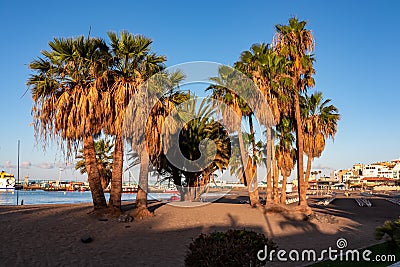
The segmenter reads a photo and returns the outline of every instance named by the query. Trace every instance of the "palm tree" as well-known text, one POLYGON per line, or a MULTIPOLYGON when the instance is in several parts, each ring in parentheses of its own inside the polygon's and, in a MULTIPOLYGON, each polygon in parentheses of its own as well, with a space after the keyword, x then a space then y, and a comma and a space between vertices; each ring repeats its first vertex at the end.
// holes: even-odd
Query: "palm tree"
POLYGON ((30 76, 27 83, 31 88, 33 103, 32 111, 36 138, 42 141, 46 144, 49 139, 61 140, 65 145, 67 156, 77 149, 78 144, 83 140, 83 150, 88 178, 95 210, 103 209, 107 206, 102 187, 96 159, 93 137, 101 132, 105 118, 103 102, 103 93, 108 89, 105 85, 104 74, 107 70, 110 58, 107 47, 103 40, 96 38, 86 38, 82 36, 74 38, 57 38, 49 42, 50 50, 41 52, 43 57, 31 62, 29 66, 35 73, 30 76))
POLYGON ((293 169, 296 162, 296 152, 293 147, 294 137, 292 133, 293 131, 293 123, 291 118, 286 116, 282 116, 280 122, 277 126, 277 137, 279 141, 278 145, 275 146, 276 152, 276 156, 277 166, 283 178, 282 180, 282 184, 280 202, 285 205, 286 202, 286 189, 287 179, 290 175, 293 169))
MULTIPOLYGON (((113 144, 107 139, 101 139, 94 142, 94 146, 96 154, 97 164, 99 171, 100 175, 101 183, 103 190, 107 188, 111 180, 112 174, 112 162, 113 158, 112 154, 113 150, 113 144)), ((75 169, 80 171, 81 174, 87 173, 85 162, 85 158, 84 153, 82 148, 76 157, 78 160, 75 166, 75 169)))
POLYGON ((274 43, 274 47, 277 52, 289 60, 290 64, 288 71, 288 73, 292 80, 292 84, 290 94, 293 99, 292 111, 294 115, 295 121, 297 157, 297 172, 299 187, 299 204, 304 210, 309 211, 306 198, 306 190, 304 177, 303 156, 303 132, 300 105, 300 94, 307 89, 314 86, 313 73, 314 75, 313 62, 314 60, 311 54, 314 47, 314 40, 311 31, 305 28, 306 22, 304 21, 299 21, 296 17, 289 19, 289 25, 276 25, 276 33, 274 43))
MULTIPOLYGON (((212 98, 225 104, 228 107, 224 107, 220 105, 221 109, 219 110, 222 114, 225 126, 228 127, 228 131, 232 132, 237 131, 238 140, 241 157, 241 173, 238 177, 244 177, 244 183, 248 188, 251 207, 260 206, 256 173, 256 160, 254 156, 250 157, 244 141, 241 127, 242 119, 246 116, 249 121, 250 133, 253 137, 251 140, 253 151, 256 151, 255 147, 254 128, 252 118, 254 116, 254 112, 241 96, 230 88, 239 88, 241 93, 245 94, 246 89, 249 85, 249 81, 245 79, 241 79, 240 75, 237 75, 237 72, 226 66, 219 67, 219 77, 214 77, 210 79, 217 84, 210 85, 206 90, 212 90, 212 98)), ((259 113, 263 113, 261 109, 259 113)))
MULTIPOLYGON (((125 117, 130 119, 124 121, 124 125, 123 130, 131 145, 133 152, 137 153, 140 160, 139 187, 136 202, 137 209, 135 213, 135 217, 143 217, 152 215, 147 208, 147 193, 149 166, 150 161, 158 171, 161 163, 160 158, 164 148, 163 131, 163 125, 168 114, 174 110, 176 105, 188 99, 188 95, 173 91, 185 77, 180 70, 170 73, 166 71, 162 71, 148 78, 140 87, 137 91, 127 107, 125 117)), ((166 131, 174 131, 173 127, 167 124, 166 131)), ((167 132, 166 137, 171 133, 167 132)))
POLYGON ((323 97, 322 92, 316 92, 310 96, 306 95, 300 99, 303 120, 304 144, 304 151, 308 158, 305 178, 307 187, 310 174, 312 161, 316 157, 320 157, 325 147, 325 142, 326 138, 332 138, 333 140, 337 130, 337 124, 340 119, 340 116, 336 107, 330 104, 331 100, 330 99, 324 100, 323 97))
MULTIPOLYGON (((288 106, 287 102, 291 99, 285 93, 285 88, 291 83, 291 79, 287 74, 288 62, 286 58, 276 53, 276 51, 268 44, 261 43, 252 45, 251 50, 242 52, 242 53, 239 61, 235 63, 235 68, 245 73, 251 78, 261 91, 273 115, 274 124, 278 124, 281 114, 287 114, 288 110, 288 106)), ((270 163, 268 159, 267 166, 267 203, 273 203, 273 193, 272 170, 275 165, 273 159, 270 163)), ((273 157, 274 152, 273 148, 274 144, 273 132, 271 131, 271 127, 267 127, 267 147, 266 152, 273 157)), ((276 172, 275 171, 274 180, 275 184, 277 184, 276 172)))
MULTIPOLYGON (((111 70, 113 84, 107 100, 107 105, 109 117, 106 127, 106 133, 115 136, 114 158, 109 207, 111 211, 119 213, 121 208, 123 161, 124 146, 123 143, 123 125, 125 118, 126 110, 131 100, 138 97, 139 90, 143 90, 147 87, 141 86, 144 81, 164 68, 163 62, 166 60, 165 56, 159 56, 151 52, 151 48, 152 40, 141 35, 134 35, 126 31, 122 31, 119 36, 113 32, 108 33, 111 44, 113 59, 111 70)), ((141 166, 139 180, 139 190, 137 196, 137 207, 141 207, 147 203, 147 194, 143 184, 147 182, 148 164, 148 158, 142 148, 140 157, 141 159, 141 166)), ((139 116, 134 117, 140 120, 146 119, 139 116)), ((142 109, 148 108, 143 105, 142 109)), ((144 112, 137 111, 139 114, 144 112)))
MULTIPOLYGON (((185 179, 184 183, 191 191, 186 192, 181 188, 182 197, 186 200, 198 199, 203 191, 200 189, 210 182, 210 178, 213 173, 218 170, 223 171, 228 167, 231 151, 230 140, 226 131, 220 122, 213 119, 214 109, 210 107, 209 99, 206 98, 197 106, 197 97, 192 100, 184 103, 178 107, 177 119, 186 122, 180 131, 175 134, 179 134, 179 150, 184 158, 179 161, 183 163, 180 169, 181 173, 185 179), (192 193, 193 190, 198 188, 196 195, 192 193)), ((172 150, 170 157, 179 158, 172 150)))

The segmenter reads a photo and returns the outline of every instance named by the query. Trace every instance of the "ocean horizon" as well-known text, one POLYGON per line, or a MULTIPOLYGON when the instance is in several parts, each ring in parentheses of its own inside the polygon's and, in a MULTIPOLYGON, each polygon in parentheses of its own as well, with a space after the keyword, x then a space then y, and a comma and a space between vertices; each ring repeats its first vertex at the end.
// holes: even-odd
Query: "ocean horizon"
MULTIPOLYGON (((30 191, 18 190, 13 191, 8 191, 0 192, 0 205, 21 205, 21 201, 23 201, 23 205, 53 204, 69 204, 88 203, 92 203, 92 197, 90 191, 82 192, 72 191, 74 192, 64 191, 48 191, 38 190, 30 191), (18 197, 18 203, 16 202, 18 197)), ((172 193, 148 193, 148 200, 159 200, 161 201, 169 199, 176 194, 172 193)), ((122 193, 122 201, 127 202, 136 200, 136 193, 122 193)), ((107 200, 109 199, 109 193, 104 193, 107 200)))

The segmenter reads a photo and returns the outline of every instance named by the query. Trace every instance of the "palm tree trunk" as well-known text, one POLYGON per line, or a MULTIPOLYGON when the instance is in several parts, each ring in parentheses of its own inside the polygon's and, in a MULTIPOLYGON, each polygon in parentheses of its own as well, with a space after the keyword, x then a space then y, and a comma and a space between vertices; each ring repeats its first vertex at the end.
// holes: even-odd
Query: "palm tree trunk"
POLYGON ((253 127, 252 113, 249 117, 248 115, 249 121, 249 125, 251 138, 253 154, 253 158, 255 158, 255 154, 257 149, 256 148, 255 138, 254 125, 253 127))
POLYGON ((139 181, 138 190, 136 198, 136 207, 137 209, 135 213, 135 217, 146 217, 151 215, 150 211, 147 208, 147 203, 148 181, 149 159, 149 158, 148 154, 145 148, 144 148, 140 156, 140 166, 139 181))
POLYGON ((248 171, 246 176, 248 180, 248 189, 250 201, 250 206, 255 207, 261 206, 261 205, 259 197, 258 185, 256 177, 257 177, 257 165, 253 163, 249 157, 248 161, 248 165, 249 167, 247 169, 248 171))
POLYGON ((258 196, 258 189, 256 186, 254 189, 254 178, 255 170, 253 173, 253 166, 252 161, 247 154, 241 130, 241 128, 239 125, 238 129, 238 133, 239 145, 241 153, 242 163, 242 172, 244 179, 245 185, 247 185, 250 201, 250 205, 252 206, 256 206, 260 205, 259 199, 258 196), (244 165, 246 160, 244 160, 247 159, 247 163, 245 167, 244 165))
POLYGON ((282 204, 286 204, 286 190, 287 176, 283 175, 282 183, 281 194, 280 201, 282 204))
POLYGON ((105 171, 102 165, 103 164, 99 164, 97 165, 98 167, 99 172, 102 188, 103 188, 103 192, 107 187, 108 185, 107 180, 107 176, 105 171))
POLYGON ((247 187, 247 175, 246 171, 245 160, 249 158, 248 157, 246 151, 242 134, 241 128, 239 125, 238 130, 238 136, 239 146, 241 157, 242 165, 241 163, 242 169, 243 181, 247 187))
POLYGON ((251 163, 251 167, 248 170, 249 175, 246 175, 246 178, 249 179, 248 183, 250 202, 253 207, 261 205, 259 198, 258 184, 257 175, 257 165, 255 161, 255 154, 257 150, 255 140, 255 135, 253 121, 252 119, 253 113, 252 113, 248 116, 249 120, 249 125, 252 144, 253 158, 254 159, 248 159, 249 163, 251 163))
POLYGON ((112 172, 111 187, 109 203, 109 209, 113 212, 117 212, 117 213, 121 211, 122 184, 123 166, 123 149, 124 151, 122 135, 117 133, 116 137, 113 158, 113 167, 112 172))
POLYGON ((279 172, 276 160, 273 160, 273 168, 274 172, 273 179, 273 201, 276 203, 280 202, 279 201, 279 172))
POLYGON ((92 135, 87 135, 89 136, 84 137, 84 151, 85 161, 89 184, 91 191, 94 208, 96 210, 106 209, 107 205, 103 190, 101 183, 99 171, 97 165, 96 154, 94 145, 94 141, 92 135))
POLYGON ((306 177, 305 178, 305 187, 307 191, 308 188, 308 184, 310 176, 311 171, 311 167, 313 158, 310 156, 308 156, 307 159, 306 177))
POLYGON ((303 134, 301 117, 300 112, 299 94, 295 92, 294 97, 295 114, 296 126, 296 136, 297 158, 297 170, 298 184, 299 202, 299 206, 303 206, 307 207, 306 192, 304 176, 303 155, 304 151, 303 146, 303 134))
POLYGON ((267 177, 266 184, 267 182, 266 195, 266 202, 267 204, 271 204, 273 202, 272 195, 272 162, 270 158, 272 154, 273 145, 272 140, 272 132, 271 128, 267 127, 267 169, 266 167, 267 173, 267 177))

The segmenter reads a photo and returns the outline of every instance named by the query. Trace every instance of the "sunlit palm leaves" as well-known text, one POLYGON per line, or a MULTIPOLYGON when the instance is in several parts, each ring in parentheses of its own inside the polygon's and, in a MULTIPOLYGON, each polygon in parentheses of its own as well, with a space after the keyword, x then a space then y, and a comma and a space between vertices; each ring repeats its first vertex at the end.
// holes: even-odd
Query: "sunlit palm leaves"
POLYGON ((35 133, 45 140, 49 137, 61 136, 69 145, 88 134, 99 133, 102 128, 102 123, 105 119, 102 110, 102 92, 107 89, 102 86, 103 74, 107 69, 110 58, 105 44, 101 39, 78 37, 79 38, 55 39, 49 43, 51 50, 42 52, 43 57, 33 61, 29 66, 35 73, 29 79, 27 83, 30 87, 34 103, 32 111, 34 119, 35 133))
POLYGON ((301 101, 301 108, 303 121, 304 143, 304 151, 308 158, 306 174, 306 179, 308 179, 311 169, 311 161, 316 157, 320 157, 325 147, 325 142, 328 137, 333 139, 337 131, 337 124, 340 119, 340 116, 336 107, 330 104, 331 100, 330 99, 324 100, 321 92, 316 92, 310 96, 306 95, 300 99, 301 101))
POLYGON ((62 144, 66 143, 67 156, 70 156, 77 148, 78 143, 83 140, 89 184, 92 190, 92 196, 95 209, 100 209, 106 207, 106 201, 101 186, 100 176, 97 168, 93 140, 93 135, 97 135, 102 131, 106 118, 104 111, 103 93, 108 90, 106 75, 111 58, 106 45, 103 40, 96 38, 86 38, 82 36, 74 38, 57 38, 49 42, 50 50, 42 52, 42 57, 33 61, 29 66, 34 72, 28 80, 27 84, 31 89, 33 102, 32 112, 35 135, 38 140, 43 140, 45 145, 49 139, 55 139, 62 144))
POLYGON ((280 55, 284 56, 289 62, 288 74, 292 81, 292 87, 290 87, 290 94, 293 98, 292 113, 295 120, 297 157, 297 170, 299 189, 299 205, 307 206, 306 195, 306 187, 303 169, 303 140, 302 121, 300 113, 300 103, 299 101, 300 93, 314 86, 314 82, 313 75, 315 71, 313 67, 314 58, 311 54, 314 47, 314 40, 311 31, 305 28, 306 22, 304 21, 299 21, 296 17, 289 19, 289 25, 276 25, 276 33, 274 41, 274 48, 278 53, 280 55))
POLYGON ((278 167, 282 175, 288 177, 293 169, 296 161, 295 150, 293 147, 295 139, 293 133, 293 123, 291 118, 287 117, 282 117, 280 122, 277 126, 276 134, 278 141, 278 143, 275 148, 276 150, 276 158, 278 167))
POLYGON ((105 99, 106 106, 107 122, 104 127, 106 134, 115 135, 114 167, 111 188, 110 201, 109 206, 118 212, 121 207, 122 181, 123 167, 123 150, 124 152, 123 140, 124 122, 129 119, 129 123, 135 127, 137 131, 132 131, 129 133, 137 133, 129 136, 132 148, 140 154, 140 158, 142 162, 139 190, 141 191, 137 198, 144 206, 147 199, 146 193, 147 187, 147 181, 148 159, 143 153, 144 143, 144 131, 150 103, 147 103, 148 87, 142 84, 150 77, 163 69, 166 58, 163 56, 158 56, 151 51, 152 40, 141 35, 134 35, 126 31, 122 31, 119 36, 113 32, 108 33, 111 43, 112 58, 113 60, 109 71, 112 82, 111 90, 106 95, 105 99), (132 114, 130 119, 126 114, 132 114))
POLYGON ((303 123, 304 133, 304 150, 307 155, 313 157, 320 157, 321 154, 325 146, 325 139, 329 137, 333 139, 337 131, 337 124, 340 119, 340 116, 336 107, 330 104, 331 100, 329 99, 324 100, 323 97, 322 92, 315 92, 310 96, 306 95, 301 98, 301 103, 303 123))
MULTIPOLYGON (((152 123, 153 126, 152 131, 159 131, 158 136, 163 136, 161 142, 171 142, 166 139, 172 139, 174 143, 164 147, 160 154, 155 157, 151 151, 152 161, 160 172, 166 174, 166 178, 173 177, 176 185, 185 185, 190 187, 208 184, 213 173, 217 170, 225 170, 228 165, 231 152, 230 144, 230 140, 226 131, 221 124, 213 119, 213 115, 215 111, 210 105, 208 99, 205 99, 199 104, 196 98, 190 100, 186 99, 189 95, 175 93, 169 96, 168 101, 175 105, 174 109, 166 110, 162 110, 162 105, 159 106, 161 112, 159 113, 161 123, 152 123), (177 162, 170 162, 179 157, 179 153, 184 157, 177 167, 177 162), (155 129, 155 125, 158 128, 170 129, 168 135, 162 134, 162 129, 155 129), (211 142, 203 142, 208 139, 211 142), (178 103, 183 100, 186 102, 178 103), (164 117, 169 116, 167 120, 164 117), (170 156, 166 155, 168 152, 170 156)), ((154 110, 152 114, 157 112, 154 110)))

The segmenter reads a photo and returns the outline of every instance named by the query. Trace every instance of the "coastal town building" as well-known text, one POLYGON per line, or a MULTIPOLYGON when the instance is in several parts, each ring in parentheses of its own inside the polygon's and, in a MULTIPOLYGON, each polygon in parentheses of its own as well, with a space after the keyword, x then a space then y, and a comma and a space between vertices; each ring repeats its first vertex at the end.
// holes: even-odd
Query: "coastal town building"
POLYGON ((354 164, 352 168, 352 170, 355 176, 356 175, 362 175, 362 171, 364 166, 364 164, 358 163, 356 164, 354 164))
POLYGON ((333 172, 333 177, 341 183, 345 182, 343 180, 343 178, 344 180, 343 175, 345 175, 350 171, 346 170, 337 170, 333 172))
POLYGON ((359 163, 354 164, 351 169, 341 169, 333 171, 330 178, 324 177, 317 179, 313 179, 309 184, 309 188, 313 189, 330 186, 335 188, 340 187, 343 185, 348 189, 355 188, 367 188, 371 189, 376 188, 388 188, 400 185, 400 158, 395 160, 387 161, 367 164, 359 163))

